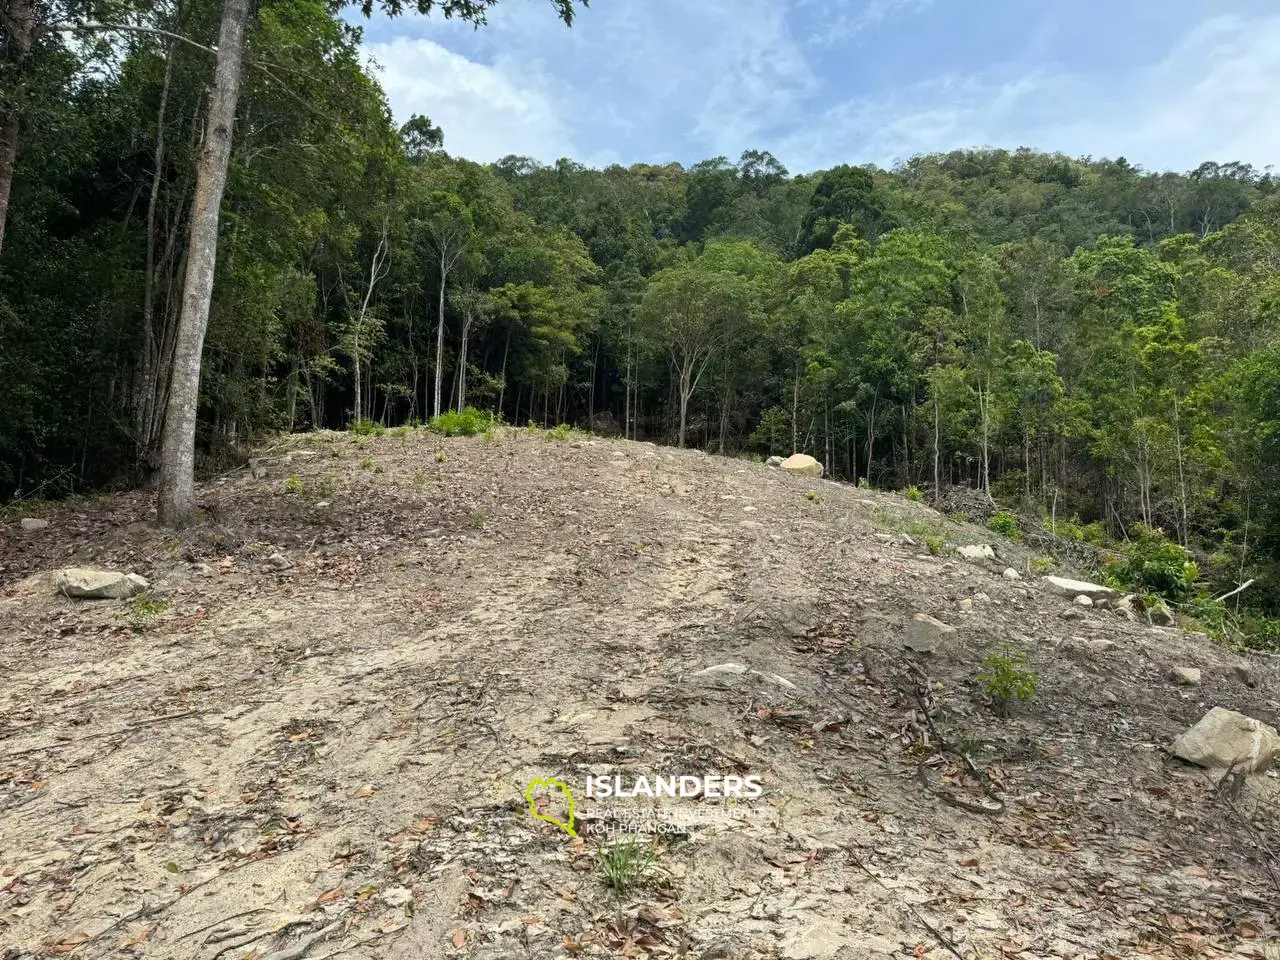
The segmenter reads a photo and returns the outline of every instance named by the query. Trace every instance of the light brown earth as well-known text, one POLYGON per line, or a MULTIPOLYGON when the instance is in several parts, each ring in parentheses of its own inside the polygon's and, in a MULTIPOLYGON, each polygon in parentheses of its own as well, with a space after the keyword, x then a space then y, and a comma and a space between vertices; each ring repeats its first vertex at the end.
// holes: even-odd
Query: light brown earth
POLYGON ((1256 776, 1238 795, 1166 755, 1168 742, 1215 704, 1277 722, 1278 662, 1245 658, 1195 635, 1123 622, 1104 610, 1081 611, 1037 588, 1027 551, 898 497, 785 474, 757 464, 625 442, 505 430, 492 437, 444 440, 422 433, 361 440, 337 433, 290 439, 264 454, 265 477, 242 470, 201 487, 207 518, 180 538, 152 529, 142 493, 49 510, 50 528, 24 534, 13 517, 0 533, 0 957, 297 958, 919 958, 1274 957, 1280 895, 1275 778, 1256 776), (705 815, 659 843, 648 886, 619 897, 601 883, 602 803, 582 796, 587 773, 759 775, 765 797, 733 812, 717 800, 663 799, 662 808, 705 815), (75 602, 55 595, 49 573, 73 564, 141 572, 170 607, 151 616, 135 602, 75 602), (1002 721, 974 681, 986 650, 1006 640, 1023 646, 1041 680, 1037 697, 1002 721), (937 702, 936 732, 971 749, 1006 808, 993 816, 947 801, 983 799, 956 757, 918 729, 908 663, 922 664, 937 702), (578 838, 530 816, 522 793, 536 777, 559 777, 577 793, 578 838), (922 656, 902 650, 902 625, 920 611, 958 627, 949 648, 922 656), (995 543, 1003 557, 992 569, 927 553, 924 537, 995 543), (1167 678, 1173 666, 1202 667, 1202 686, 1179 686, 1167 678), (732 662, 772 676, 696 671, 732 662))

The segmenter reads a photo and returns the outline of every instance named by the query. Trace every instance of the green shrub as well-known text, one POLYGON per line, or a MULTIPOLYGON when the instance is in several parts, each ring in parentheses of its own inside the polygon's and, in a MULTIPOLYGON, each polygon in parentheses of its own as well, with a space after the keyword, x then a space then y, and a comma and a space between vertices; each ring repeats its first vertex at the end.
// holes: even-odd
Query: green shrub
POLYGON ((359 465, 361 470, 374 470, 375 466, 375 462, 372 457, 364 457, 359 465))
POLYGON ((365 419, 361 419, 353 422, 348 429, 353 435, 363 437, 369 436, 378 437, 384 435, 385 429, 381 424, 371 420, 365 419))
POLYGON ((821 496, 816 492, 811 490, 806 493, 806 498, 811 502, 817 503, 821 502, 821 496))
POLYGON ((1018 539, 1021 535, 1017 518, 1006 512, 997 512, 990 517, 987 522, 987 527, 993 531, 1013 539, 1018 539))
POLYGON ((544 436, 548 440, 566 440, 571 436, 572 428, 567 424, 559 424, 559 425, 546 431, 544 436))
POLYGON ((625 841, 619 841, 600 852, 600 867, 605 885, 621 896, 627 896, 650 881, 650 873, 657 860, 657 851, 633 837, 625 841))
POLYGON ((284 488, 287 493, 294 495, 302 495, 305 491, 305 486, 299 474, 293 472, 284 482, 284 488))
POLYGON ((1004 644, 991 651, 983 661, 983 669, 977 678, 984 692, 999 715, 1008 716, 1015 702, 1027 701, 1034 697, 1038 684, 1038 676, 1029 669, 1027 655, 1015 646, 1004 644))
POLYGON ((491 413, 477 410, 470 406, 459 412, 447 412, 431 419, 428 428, 447 437, 481 435, 493 427, 495 419, 491 413))
POLYGON ((1057 568, 1057 563, 1053 558, 1044 556, 1038 556, 1033 559, 1031 563, 1031 569, 1033 573, 1042 575, 1051 573, 1057 568))
POLYGON ((942 537, 934 535, 926 535, 925 542, 928 550, 931 555, 937 556, 942 554, 945 549, 945 541, 942 537))
POLYGON ((1134 539, 1123 549, 1124 559, 1108 565, 1104 571, 1134 592, 1151 594, 1178 602, 1189 595, 1193 584, 1200 574, 1198 568, 1181 546, 1168 540, 1161 531, 1139 525, 1132 531, 1134 539))
POLYGON ((921 502, 924 498, 922 491, 916 485, 909 485, 905 490, 904 494, 907 499, 912 502, 921 502))

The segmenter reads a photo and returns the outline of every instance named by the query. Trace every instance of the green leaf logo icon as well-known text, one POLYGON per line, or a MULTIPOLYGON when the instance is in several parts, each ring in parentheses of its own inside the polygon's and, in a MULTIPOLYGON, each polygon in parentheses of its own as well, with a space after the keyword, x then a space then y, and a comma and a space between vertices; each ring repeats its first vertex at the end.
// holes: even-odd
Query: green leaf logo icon
POLYGON ((529 811, 534 817, 559 827, 571 836, 576 837, 577 835, 574 825, 575 802, 570 788, 562 781, 552 778, 539 778, 530 782, 525 792, 525 797, 529 811), (540 788, 560 791, 567 801, 567 821, 563 821, 539 811, 537 807, 537 800, 542 798, 535 798, 534 791, 540 788))

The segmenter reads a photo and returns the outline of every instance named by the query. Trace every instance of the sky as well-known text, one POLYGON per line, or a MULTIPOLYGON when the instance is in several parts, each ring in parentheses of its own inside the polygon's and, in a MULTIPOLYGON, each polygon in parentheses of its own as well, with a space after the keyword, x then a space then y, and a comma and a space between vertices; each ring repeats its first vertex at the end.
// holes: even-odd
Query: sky
POLYGON ((1190 170, 1207 160, 1248 162, 1261 169, 1280 161, 1280 9, 1275 0, 800 0, 593 0, 569 30, 557 19, 548 0, 501 0, 482 29, 413 14, 392 20, 379 15, 365 25, 365 47, 399 121, 421 112, 443 128, 449 153, 486 162, 514 153, 550 163, 564 156, 589 165, 680 162, 687 165, 721 155, 734 160, 747 149, 769 150, 794 174, 844 163, 891 165, 917 154, 969 147, 1028 147, 1078 156, 1123 157, 1147 170, 1190 170))

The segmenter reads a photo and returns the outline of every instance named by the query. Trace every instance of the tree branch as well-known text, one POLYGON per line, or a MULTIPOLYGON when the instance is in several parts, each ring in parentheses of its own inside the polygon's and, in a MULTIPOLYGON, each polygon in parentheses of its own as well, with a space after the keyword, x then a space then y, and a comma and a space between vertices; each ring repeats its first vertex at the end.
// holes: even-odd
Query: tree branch
POLYGON ((112 23, 98 23, 94 22, 78 23, 66 22, 52 25, 50 29, 56 32, 109 32, 114 31, 138 33, 158 36, 181 42, 207 53, 217 55, 216 48, 204 45, 180 34, 159 28, 135 25, 112 23))

